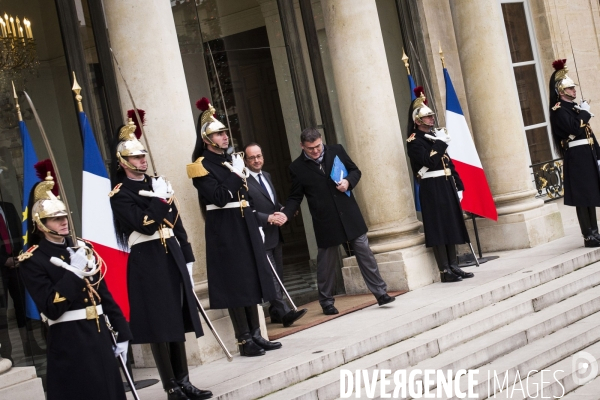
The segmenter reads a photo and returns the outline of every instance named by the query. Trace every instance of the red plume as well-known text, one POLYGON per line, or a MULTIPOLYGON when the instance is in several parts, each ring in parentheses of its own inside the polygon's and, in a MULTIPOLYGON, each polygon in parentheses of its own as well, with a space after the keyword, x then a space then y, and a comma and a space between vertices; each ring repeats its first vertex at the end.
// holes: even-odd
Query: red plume
POLYGON ((36 169, 36 174, 40 180, 44 181, 47 176, 47 173, 50 172, 54 180, 55 184, 52 190, 52 192, 55 196, 59 196, 58 181, 57 176, 56 176, 54 168, 50 159, 47 159, 40 161, 34 165, 35 171, 36 169))
MULTIPOLYGON (((199 110, 203 112, 207 110, 208 110, 210 102, 209 98, 203 97, 196 102, 196 106, 199 110)), ((217 118, 216 114, 213 114, 213 118, 217 118)))
POLYGON ((210 102, 209 98, 203 97, 196 102, 196 106, 199 110, 203 112, 207 110, 208 110, 210 102))
MULTIPOLYGON (((417 98, 421 96, 422 93, 424 96, 424 90, 422 86, 418 86, 413 89, 413 91, 414 93, 417 98)), ((427 100, 425 100, 424 104, 427 105, 427 100)))
POLYGON ((131 109, 127 111, 128 118, 131 118, 136 126, 135 135, 137 139, 140 139, 142 135, 141 125, 145 126, 145 111, 141 109, 137 110, 141 119, 141 124, 140 124, 138 120, 134 109, 131 109))
POLYGON ((556 59, 552 64, 552 65, 556 71, 563 69, 565 67, 567 59, 556 59))

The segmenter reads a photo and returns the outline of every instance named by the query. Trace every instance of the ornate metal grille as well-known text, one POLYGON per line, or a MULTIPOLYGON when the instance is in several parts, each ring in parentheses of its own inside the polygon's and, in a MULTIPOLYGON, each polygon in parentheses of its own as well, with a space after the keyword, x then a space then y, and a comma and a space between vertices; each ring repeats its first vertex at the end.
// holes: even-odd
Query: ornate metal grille
POLYGON ((549 161, 531 165, 534 183, 538 192, 538 197, 544 197, 547 202, 564 196, 563 175, 563 159, 556 159, 549 161))

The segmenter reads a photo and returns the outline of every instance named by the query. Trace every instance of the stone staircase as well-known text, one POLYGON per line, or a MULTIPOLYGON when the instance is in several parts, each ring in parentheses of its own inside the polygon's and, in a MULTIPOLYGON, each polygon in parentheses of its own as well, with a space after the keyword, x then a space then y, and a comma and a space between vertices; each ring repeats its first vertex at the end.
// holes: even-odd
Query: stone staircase
MULTIPOLYGON (((538 398, 564 395, 564 399, 600 399, 600 377, 582 386, 576 384, 572 355, 582 350, 599 360, 600 353, 600 249, 582 249, 579 236, 570 236, 536 248, 504 253, 500 259, 469 270, 476 272, 476 277, 456 284, 436 283, 404 294, 390 307, 370 307, 282 339, 283 349, 255 358, 237 357, 229 364, 221 360, 197 368, 191 374, 192 380, 213 391, 216 399, 340 399, 340 370, 365 370, 371 375, 374 370, 406 370, 407 377, 411 371, 431 369, 441 370, 478 369, 478 384, 473 391, 481 398, 538 398), (502 388, 494 387, 494 379, 504 384, 502 388), (528 371, 552 370, 544 374, 528 371), (521 380, 514 380, 518 370, 521 380)), ((373 396, 366 396, 364 381, 361 386, 362 398, 379 398, 382 394, 379 382, 375 382, 373 396)), ((465 377, 459 381, 461 389, 466 390, 467 382, 465 377)), ((394 387, 392 383, 383 393, 390 393, 394 387)))

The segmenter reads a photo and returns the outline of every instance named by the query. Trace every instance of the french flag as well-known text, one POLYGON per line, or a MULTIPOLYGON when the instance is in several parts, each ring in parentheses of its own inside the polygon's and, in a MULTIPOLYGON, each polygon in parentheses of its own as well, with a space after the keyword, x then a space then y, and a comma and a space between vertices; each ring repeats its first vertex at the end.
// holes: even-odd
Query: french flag
POLYGON ((109 177, 87 116, 84 112, 79 112, 79 121, 83 137, 83 146, 84 150, 83 165, 82 196, 82 237, 91 242, 98 253, 104 260, 107 266, 105 280, 111 294, 121 309, 127 320, 129 320, 129 307, 127 287, 127 265, 128 253, 119 249, 113 224, 113 215, 108 194, 112 189, 109 177))
POLYGON ((463 210, 487 218, 497 221, 498 217, 496 207, 480 160, 468 126, 447 69, 443 68, 446 87, 446 124, 448 132, 452 139, 447 150, 465 187, 461 204, 463 210))

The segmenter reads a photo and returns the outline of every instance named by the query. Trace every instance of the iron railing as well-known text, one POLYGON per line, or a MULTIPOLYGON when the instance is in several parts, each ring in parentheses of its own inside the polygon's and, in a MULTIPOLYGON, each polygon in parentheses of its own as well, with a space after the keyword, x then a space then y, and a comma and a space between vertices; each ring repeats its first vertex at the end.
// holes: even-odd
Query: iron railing
POLYGON ((563 159, 559 158, 553 160, 531 165, 533 178, 538 194, 538 198, 544 197, 546 202, 547 201, 555 200, 564 196, 563 175, 563 159))

